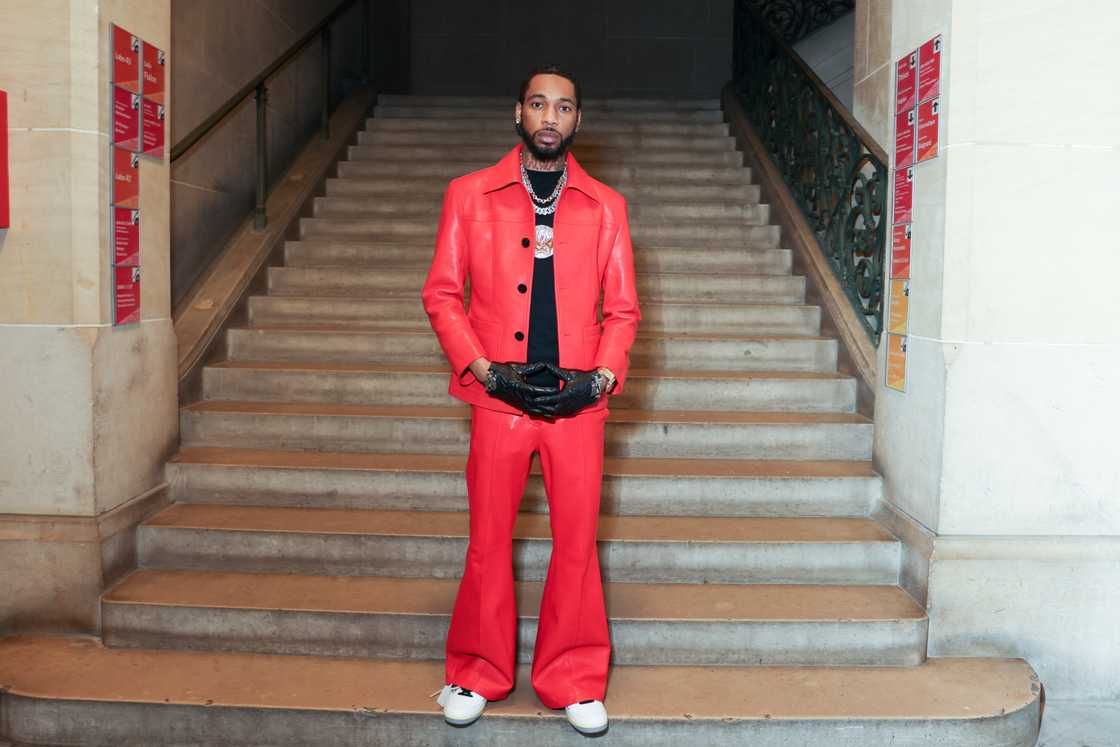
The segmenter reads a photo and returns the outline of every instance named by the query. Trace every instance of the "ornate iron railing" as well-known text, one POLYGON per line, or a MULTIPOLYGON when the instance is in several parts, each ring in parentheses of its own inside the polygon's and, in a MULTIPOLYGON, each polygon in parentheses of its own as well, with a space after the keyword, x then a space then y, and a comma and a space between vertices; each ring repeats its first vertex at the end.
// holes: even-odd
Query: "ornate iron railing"
POLYGON ((816 235, 830 265, 875 346, 883 327, 883 267, 887 229, 888 159, 882 148, 874 141, 796 53, 774 32, 749 0, 736 0, 734 21, 733 84, 750 121, 816 235))

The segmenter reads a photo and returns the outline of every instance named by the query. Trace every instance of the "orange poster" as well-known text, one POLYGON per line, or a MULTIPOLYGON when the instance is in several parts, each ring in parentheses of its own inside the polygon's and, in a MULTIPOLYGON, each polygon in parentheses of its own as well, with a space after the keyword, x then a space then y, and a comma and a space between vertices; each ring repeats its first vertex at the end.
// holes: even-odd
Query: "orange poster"
POLYGON ((910 289, 908 279, 891 279, 890 284, 890 308, 888 324, 888 332, 896 334, 906 334, 908 330, 908 305, 910 289))
POLYGON ((905 379, 907 344, 907 338, 899 335, 887 334, 887 343, 886 386, 901 392, 905 392, 905 379))

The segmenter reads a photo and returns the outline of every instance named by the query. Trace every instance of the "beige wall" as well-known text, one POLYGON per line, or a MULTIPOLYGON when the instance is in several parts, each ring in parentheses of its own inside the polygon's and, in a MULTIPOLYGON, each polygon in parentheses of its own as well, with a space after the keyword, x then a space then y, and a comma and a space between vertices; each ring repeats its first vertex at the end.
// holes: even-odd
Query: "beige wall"
POLYGON ((0 402, 0 562, 8 578, 19 579, 15 594, 0 596, 0 628, 37 619, 45 626, 88 627, 97 619, 94 591, 128 552, 127 530, 113 520, 158 495, 163 481, 161 466, 177 442, 176 355, 169 308, 169 199, 167 162, 141 159, 141 324, 112 327, 111 263, 108 241, 109 83, 108 29, 113 21, 166 50, 171 47, 168 0, 0 0, 0 87, 9 92, 11 163, 11 229, 0 232, 0 367, 6 379, 0 402))
POLYGON ((885 497, 917 526, 933 533, 929 579, 930 655, 1024 655, 1038 670, 1051 698, 1120 698, 1120 636, 1113 622, 1120 608, 1120 464, 1114 456, 1114 415, 1120 411, 1120 339, 1113 279, 1120 271, 1120 243, 1113 218, 1120 201, 1120 99, 1114 95, 1111 33, 1120 23, 1120 5, 1100 0, 1071 4, 1035 0, 1013 3, 966 0, 870 0, 857 5, 857 39, 867 39, 868 61, 862 81, 857 74, 856 113, 872 131, 892 128, 879 99, 890 102, 894 60, 940 32, 944 37, 941 154, 916 169, 907 393, 877 387, 875 461, 885 477, 885 497), (889 6, 891 56, 879 70, 871 60, 879 6, 889 6))

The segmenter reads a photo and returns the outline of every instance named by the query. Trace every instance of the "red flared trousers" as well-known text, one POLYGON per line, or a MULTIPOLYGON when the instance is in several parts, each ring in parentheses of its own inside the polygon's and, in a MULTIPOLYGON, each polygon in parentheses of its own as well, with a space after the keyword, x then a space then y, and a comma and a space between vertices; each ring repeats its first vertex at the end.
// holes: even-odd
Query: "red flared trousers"
POLYGON ((515 685, 517 620, 512 563, 512 533, 529 472, 531 455, 539 450, 548 503, 552 538, 552 554, 543 591, 532 665, 532 684, 544 706, 560 708, 586 699, 604 699, 610 653, 610 645, 596 542, 602 473, 605 408, 551 421, 522 414, 509 414, 473 406, 470 448, 466 471, 470 516, 470 532, 464 572, 457 594, 446 645, 446 681, 477 692, 488 700, 502 700, 515 685))

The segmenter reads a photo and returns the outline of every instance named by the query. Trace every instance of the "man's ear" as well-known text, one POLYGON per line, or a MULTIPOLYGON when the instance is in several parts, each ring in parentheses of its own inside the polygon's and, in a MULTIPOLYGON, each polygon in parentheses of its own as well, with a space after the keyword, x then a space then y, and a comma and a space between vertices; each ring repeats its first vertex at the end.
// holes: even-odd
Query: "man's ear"
POLYGON ((578 130, 581 124, 582 112, 581 110, 577 110, 577 119, 575 127, 576 130, 578 130))
POLYGON ((522 111, 522 105, 519 100, 515 105, 515 120, 520 120, 522 111))

